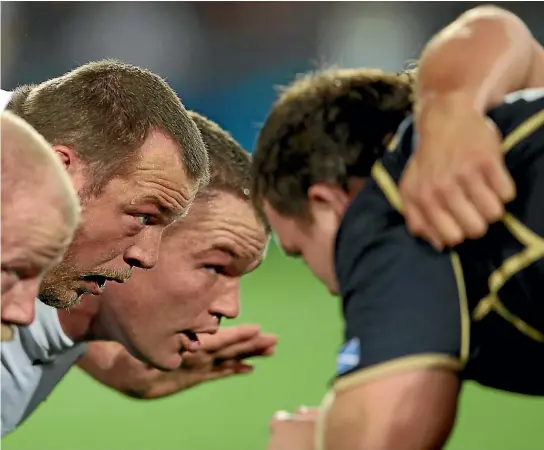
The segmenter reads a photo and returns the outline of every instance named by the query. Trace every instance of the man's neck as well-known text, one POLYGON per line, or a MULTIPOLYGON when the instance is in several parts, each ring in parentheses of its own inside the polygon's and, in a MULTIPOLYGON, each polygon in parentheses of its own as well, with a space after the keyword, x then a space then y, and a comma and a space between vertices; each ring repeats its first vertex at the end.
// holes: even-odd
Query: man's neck
POLYGON ((101 302, 96 297, 84 296, 80 303, 67 310, 58 310, 58 315, 61 326, 65 334, 76 343, 86 341, 100 339, 96 329, 96 324, 101 302))

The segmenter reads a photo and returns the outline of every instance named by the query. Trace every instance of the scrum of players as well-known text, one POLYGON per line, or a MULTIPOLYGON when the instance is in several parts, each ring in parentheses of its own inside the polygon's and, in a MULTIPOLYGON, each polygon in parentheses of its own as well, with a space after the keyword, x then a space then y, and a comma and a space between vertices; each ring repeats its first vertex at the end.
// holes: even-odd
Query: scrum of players
POLYGON ((145 399, 167 396, 209 380, 253 371, 246 358, 273 355, 277 339, 254 325, 220 328, 221 319, 238 316, 240 279, 262 263, 271 231, 287 255, 302 258, 318 279, 343 302, 345 342, 338 356, 336 380, 320 406, 279 413, 272 419, 268 450, 421 450, 442 448, 452 431, 461 384, 468 379, 500 390, 544 396, 544 369, 539 362, 544 352, 544 309, 538 295, 544 274, 544 216, 541 212, 544 164, 544 51, 518 17, 500 8, 487 6, 469 10, 430 40, 422 54, 417 69, 391 74, 377 69, 340 69, 314 73, 297 79, 280 94, 261 130, 252 159, 223 128, 195 112, 187 111, 166 82, 149 71, 114 61, 95 62, 38 85, 22 86, 0 98, 7 108, 1 115, 2 175, 2 412, 2 436, 18 427, 47 397, 71 367, 77 364, 100 382, 130 396, 145 399))

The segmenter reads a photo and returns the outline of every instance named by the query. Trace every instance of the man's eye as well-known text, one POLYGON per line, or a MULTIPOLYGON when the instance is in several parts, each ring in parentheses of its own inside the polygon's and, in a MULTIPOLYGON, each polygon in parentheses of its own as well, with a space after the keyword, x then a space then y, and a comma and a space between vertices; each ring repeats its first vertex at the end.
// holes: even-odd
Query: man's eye
POLYGON ((150 224, 151 218, 149 215, 143 214, 137 214, 139 215, 135 215, 134 217, 139 220, 142 226, 146 226, 150 224))
POLYGON ((203 267, 207 270, 220 274, 224 273, 225 269, 225 267, 220 265, 206 265, 203 267))
POLYGON ((2 269, 1 283, 2 287, 2 292, 4 292, 12 288, 21 278, 18 273, 14 270, 10 270, 2 269))

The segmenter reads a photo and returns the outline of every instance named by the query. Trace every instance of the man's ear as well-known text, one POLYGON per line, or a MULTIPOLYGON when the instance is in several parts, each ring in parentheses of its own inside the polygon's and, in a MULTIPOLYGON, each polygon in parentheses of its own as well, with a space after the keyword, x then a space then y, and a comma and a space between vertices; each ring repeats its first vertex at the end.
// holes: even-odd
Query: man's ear
POLYGON ((325 208, 333 211, 336 216, 340 219, 343 217, 344 213, 348 206, 350 201, 348 194, 341 189, 341 188, 324 183, 319 183, 311 186, 308 191, 308 200, 310 209, 316 208, 321 209, 325 208))
POLYGON ((53 145, 52 147, 54 152, 60 159, 64 167, 71 179, 75 189, 78 191, 84 186, 87 179, 87 166, 75 152, 71 148, 61 145, 53 145))
POLYGON ((73 150, 68 147, 60 145, 53 145, 52 147, 54 151, 60 159, 64 167, 68 172, 72 164, 77 156, 73 150))

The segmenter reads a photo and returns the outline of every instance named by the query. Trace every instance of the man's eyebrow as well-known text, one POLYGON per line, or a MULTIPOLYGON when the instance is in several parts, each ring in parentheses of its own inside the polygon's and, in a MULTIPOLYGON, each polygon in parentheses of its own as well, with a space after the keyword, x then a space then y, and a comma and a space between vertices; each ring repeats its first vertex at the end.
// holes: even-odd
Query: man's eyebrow
POLYGON ((178 208, 172 208, 171 204, 165 201, 159 196, 152 194, 148 194, 136 199, 136 203, 144 204, 145 203, 151 203, 155 205, 159 210, 160 214, 177 219, 181 218, 185 215, 187 208, 181 210, 178 208))
POLYGON ((225 244, 213 244, 212 246, 212 250, 217 250, 227 254, 230 256, 234 258, 239 258, 240 256, 235 250, 233 247, 225 244))
POLYGON ((230 256, 234 258, 240 258, 240 255, 237 254, 233 247, 230 246, 225 244, 213 244, 211 247, 204 250, 198 253, 198 257, 199 256, 212 252, 210 251, 219 251, 229 255, 230 256))

